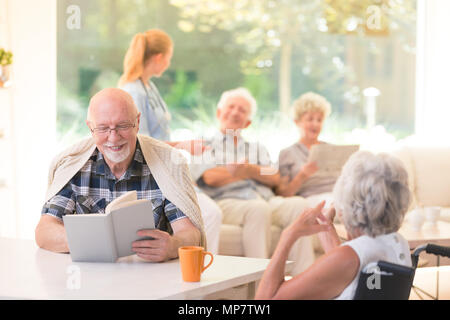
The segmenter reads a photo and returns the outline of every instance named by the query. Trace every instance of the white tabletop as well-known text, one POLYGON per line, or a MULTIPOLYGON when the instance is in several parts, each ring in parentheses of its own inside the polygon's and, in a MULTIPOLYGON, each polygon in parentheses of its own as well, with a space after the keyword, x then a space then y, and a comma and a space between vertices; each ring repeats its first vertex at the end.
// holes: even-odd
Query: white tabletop
MULTIPOLYGON (((70 255, 54 253, 38 248, 34 241, 0 238, 0 298, 25 299, 192 299, 240 285, 256 281, 260 279, 270 260, 229 256, 215 255, 213 264, 203 273, 201 281, 196 283, 183 283, 178 259, 163 263, 154 263, 146 262, 136 256, 132 256, 120 259, 115 263, 90 263, 72 262, 70 255)), ((293 264, 289 262, 287 271, 293 264)), ((207 256, 205 263, 209 261, 207 256)))
POLYGON ((412 249, 422 244, 427 243, 431 243, 443 245, 450 245, 450 223, 443 221, 437 221, 437 223, 433 224, 429 222, 425 222, 421 228, 421 229, 417 231, 413 229, 409 223, 406 220, 399 231, 400 235, 401 234, 407 239, 412 249))
MULTIPOLYGON (((411 226, 407 220, 405 220, 398 232, 407 240, 411 248, 415 248, 419 245, 426 243, 431 243, 443 245, 450 245, 450 223, 438 220, 436 224, 431 224, 430 222, 426 222, 419 231, 415 231, 411 226)), ((345 228, 343 224, 335 224, 336 230, 338 234, 341 238, 346 239, 347 233, 345 228)))

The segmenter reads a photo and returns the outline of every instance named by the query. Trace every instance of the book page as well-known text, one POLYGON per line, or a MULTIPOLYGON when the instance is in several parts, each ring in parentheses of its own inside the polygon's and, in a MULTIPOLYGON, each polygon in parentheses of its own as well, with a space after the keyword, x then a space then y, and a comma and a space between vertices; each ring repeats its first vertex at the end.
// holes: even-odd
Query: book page
POLYGON ((127 206, 126 203, 128 202, 137 200, 137 192, 134 190, 132 190, 115 199, 109 204, 106 206, 105 211, 106 215, 112 211, 122 207, 127 206))
POLYGON ((319 169, 314 175, 323 175, 338 176, 342 168, 350 156, 355 152, 359 150, 359 145, 341 145, 321 144, 313 145, 310 150, 308 161, 315 161, 319 169))
POLYGON ((155 225, 153 213, 153 208, 150 200, 144 199, 132 201, 133 205, 124 207, 111 212, 114 234, 118 256, 121 257, 135 254, 132 250, 132 242, 139 240, 145 239, 145 237, 139 237, 136 232, 143 229, 154 229, 155 225))
POLYGON ((112 223, 112 219, 110 215, 100 214, 72 214, 63 216, 64 225, 66 232, 70 253, 72 261, 97 262, 115 262, 117 258, 117 251, 115 245, 112 223))

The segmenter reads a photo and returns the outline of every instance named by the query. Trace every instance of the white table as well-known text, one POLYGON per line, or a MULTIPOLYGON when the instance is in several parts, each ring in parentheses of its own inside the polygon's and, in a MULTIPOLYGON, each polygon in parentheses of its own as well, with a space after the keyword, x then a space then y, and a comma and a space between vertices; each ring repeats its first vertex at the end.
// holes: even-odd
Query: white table
POLYGON ((419 231, 414 230, 409 223, 405 221, 399 231, 408 241, 412 249, 426 243, 431 243, 446 246, 450 246, 450 223, 443 221, 439 221, 435 224, 426 221, 419 231))
MULTIPOLYGON (((443 246, 450 246, 450 223, 443 221, 439 221, 435 224, 426 221, 419 231, 415 231, 411 226, 407 220, 405 220, 398 232, 407 240, 412 251, 413 250, 422 244, 431 243, 443 246)), ((335 224, 336 230, 340 238, 345 239, 347 238, 347 233, 343 224, 335 224)), ((424 253, 419 256, 423 259, 429 261, 428 266, 436 265, 436 256, 424 253)), ((450 265, 450 258, 441 258, 440 265, 450 265)))
MULTIPOLYGON (((70 255, 54 253, 38 248, 34 241, 0 238, 0 299, 27 299, 195 299, 227 289, 249 283, 254 291, 256 281, 260 280, 270 260, 262 259, 215 255, 213 264, 203 273, 201 281, 196 283, 183 283, 178 259, 163 263, 154 263, 146 262, 136 256, 132 256, 120 259, 115 263, 89 263, 72 262, 70 255)), ((288 262, 286 270, 292 269, 292 262, 288 262)))
MULTIPOLYGON (((425 222, 421 229, 419 231, 415 231, 411 226, 407 220, 405 220, 402 225, 398 232, 407 240, 411 248, 415 248, 420 245, 426 243, 431 242, 435 244, 442 245, 450 246, 450 223, 443 221, 439 221, 435 224, 431 224, 430 222, 425 222)), ((347 233, 343 224, 339 223, 340 224, 335 224, 336 230, 339 236, 344 239, 347 237, 347 233)))

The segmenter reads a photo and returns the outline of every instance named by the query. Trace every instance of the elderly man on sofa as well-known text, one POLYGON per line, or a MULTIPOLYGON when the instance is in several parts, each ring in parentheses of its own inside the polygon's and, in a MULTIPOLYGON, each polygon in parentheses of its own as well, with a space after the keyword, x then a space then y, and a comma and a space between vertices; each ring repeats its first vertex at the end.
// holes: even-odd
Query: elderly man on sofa
MULTIPOLYGON (((241 131, 249 126, 257 108, 256 101, 246 88, 238 88, 223 93, 217 107, 216 115, 220 125, 218 133, 210 140, 206 142, 211 148, 200 156, 193 158, 191 164, 191 175, 200 188, 218 203, 223 213, 223 223, 243 226, 243 244, 245 257, 269 258, 270 228, 272 223, 277 225, 284 229, 309 205, 303 197, 293 197, 285 198, 277 196, 271 190, 280 184, 280 176, 278 171, 271 163, 268 152, 262 145, 245 141, 241 135, 241 131)), ((310 237, 299 239, 290 252, 289 260, 295 261, 294 269, 291 273, 296 274, 308 267, 315 259, 310 237)))
POLYGON ((135 241, 132 248, 137 255, 146 260, 158 262, 176 258, 178 254, 178 247, 186 245, 206 245, 202 218, 186 163, 174 164, 170 160, 175 149, 160 141, 143 135, 138 135, 140 115, 130 95, 123 90, 111 88, 102 90, 93 97, 89 105, 87 123, 92 133, 92 138, 83 140, 64 151, 56 157, 50 170, 49 185, 41 217, 35 232, 36 241, 39 247, 56 252, 68 252, 69 248, 62 217, 67 214, 79 214, 104 212, 106 205, 116 198, 131 190, 136 190, 138 199, 151 199, 157 229, 139 231, 139 235, 154 239, 135 241))

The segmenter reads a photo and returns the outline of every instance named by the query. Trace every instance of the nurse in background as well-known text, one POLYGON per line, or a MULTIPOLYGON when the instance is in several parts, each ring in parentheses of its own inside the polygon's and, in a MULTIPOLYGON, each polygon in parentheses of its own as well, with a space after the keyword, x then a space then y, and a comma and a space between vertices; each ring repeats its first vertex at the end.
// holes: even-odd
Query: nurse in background
MULTIPOLYGON (((151 81, 152 77, 159 77, 169 68, 173 52, 173 42, 169 35, 160 29, 151 29, 143 33, 136 34, 133 38, 124 59, 123 74, 119 81, 119 87, 131 95, 141 115, 140 120, 140 134, 144 134, 163 141, 176 148, 185 150, 192 154, 203 152, 205 148, 201 141, 192 140, 186 141, 170 141, 170 131, 169 126, 171 115, 155 84, 151 81)), ((208 251, 218 254, 220 228, 222 217, 222 212, 215 202, 196 187, 198 201, 204 222, 208 247, 208 251)))

